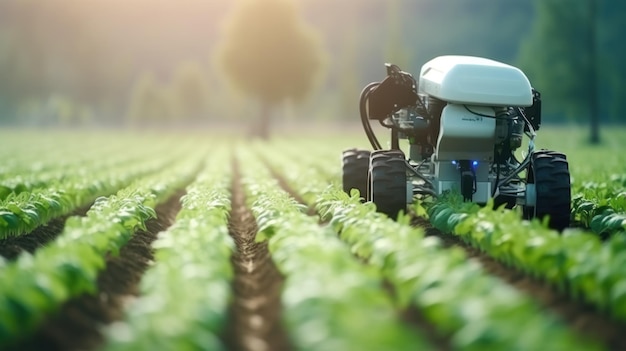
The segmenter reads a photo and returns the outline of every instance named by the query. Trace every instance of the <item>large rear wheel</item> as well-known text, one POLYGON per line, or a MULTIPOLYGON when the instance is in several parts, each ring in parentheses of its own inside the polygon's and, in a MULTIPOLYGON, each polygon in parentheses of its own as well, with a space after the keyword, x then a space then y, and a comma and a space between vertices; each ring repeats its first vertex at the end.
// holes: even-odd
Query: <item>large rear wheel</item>
POLYGON ((343 190, 348 194, 350 194, 351 189, 355 189, 359 190, 361 198, 365 200, 367 196, 369 162, 370 154, 369 150, 350 149, 343 151, 342 159, 343 167, 343 177, 342 175, 343 190))
POLYGON ((567 160, 564 154, 552 151, 545 150, 541 150, 533 153, 527 175, 526 195, 527 199, 527 204, 524 208, 524 215, 526 219, 537 218, 542 219, 546 216, 549 216, 549 224, 550 228, 561 231, 569 226, 570 222, 571 202, 571 186, 569 169, 567 160))
POLYGON ((370 158, 369 173, 369 177, 368 200, 373 202, 376 206, 378 212, 384 213, 392 219, 396 219, 400 211, 405 211, 407 203, 407 181, 405 157, 404 153, 400 150, 377 150, 372 153, 370 158))

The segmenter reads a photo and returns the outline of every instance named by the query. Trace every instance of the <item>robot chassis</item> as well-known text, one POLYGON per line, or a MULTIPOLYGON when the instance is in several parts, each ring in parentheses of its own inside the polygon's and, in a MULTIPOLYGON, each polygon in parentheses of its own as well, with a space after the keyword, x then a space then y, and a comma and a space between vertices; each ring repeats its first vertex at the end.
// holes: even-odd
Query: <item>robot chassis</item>
POLYGON ((387 76, 383 81, 371 83, 363 89, 360 99, 360 114, 364 130, 374 151, 351 149, 343 151, 343 189, 348 193, 356 187, 363 198, 376 204, 377 210, 393 218, 417 197, 436 197, 455 188, 466 200, 484 205, 492 198, 495 206, 521 207, 525 219, 549 217, 549 226, 560 231, 569 225, 571 194, 570 177, 567 159, 564 154, 548 150, 535 150, 534 140, 541 123, 541 98, 522 71, 515 67, 489 59, 469 56, 443 56, 432 59, 422 66, 418 80, 395 65, 386 63, 387 76), (370 124, 373 119, 391 130, 390 149, 383 149, 370 124), (528 152, 520 162, 514 152, 522 146, 524 134, 528 137, 528 152), (400 139, 408 139, 408 159, 400 148, 400 139))

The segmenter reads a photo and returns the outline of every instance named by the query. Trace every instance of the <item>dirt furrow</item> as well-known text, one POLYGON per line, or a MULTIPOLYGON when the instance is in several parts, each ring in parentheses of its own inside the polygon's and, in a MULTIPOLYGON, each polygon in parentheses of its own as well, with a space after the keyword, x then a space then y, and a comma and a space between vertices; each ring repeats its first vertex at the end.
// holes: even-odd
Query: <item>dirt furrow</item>
POLYGON ((136 232, 121 250, 119 256, 111 256, 107 258, 106 267, 99 275, 97 281, 98 295, 86 294, 70 300, 63 305, 57 314, 47 319, 33 335, 19 344, 13 349, 22 351, 33 350, 90 350, 98 348, 103 343, 103 336, 99 330, 102 326, 122 318, 125 303, 139 294, 138 287, 141 277, 153 260, 153 251, 151 244, 157 238, 157 234, 166 229, 174 222, 175 218, 181 207, 179 199, 184 195, 184 190, 180 190, 156 208, 157 218, 147 221, 146 225, 147 229, 136 232))
MULTIPOLYGON (((402 309, 398 309, 396 312, 398 319, 411 326, 423 334, 431 345, 435 346, 437 350, 446 351, 453 349, 450 343, 449 337, 440 334, 432 324, 427 321, 419 309, 412 305, 402 309)), ((284 177, 266 162, 266 165, 270 170, 274 178, 276 178, 282 188, 301 204, 307 205, 302 198, 288 183, 284 177)), ((386 291, 389 295, 392 301, 396 301, 396 293, 392 284, 388 280, 383 279, 381 288, 386 291)), ((314 207, 308 206, 308 215, 319 216, 314 207)), ((364 264, 368 264, 366 260, 360 257, 355 256, 355 258, 364 264)))
POLYGON ((266 242, 257 243, 255 240, 258 229, 256 221, 251 211, 246 205, 245 194, 242 187, 238 165, 235 161, 232 189, 232 210, 229 221, 229 232, 236 244, 236 251, 231 258, 235 273, 233 284, 233 290, 234 298, 230 308, 229 320, 225 336, 225 341, 229 350, 256 351, 279 351, 292 349, 287 335, 282 325, 281 317, 282 313, 281 292, 284 278, 278 270, 273 262, 266 242))
POLYGON ((543 306, 557 315, 570 327, 581 334, 603 342, 610 350, 626 350, 626 337, 623 333, 626 328, 626 323, 617 321, 600 312, 593 306, 574 299, 543 282, 533 278, 522 272, 507 266, 475 248, 465 243, 453 235, 444 233, 433 227, 427 219, 413 216, 412 225, 422 227, 426 234, 440 237, 447 246, 458 246, 464 249, 469 257, 478 260, 486 271, 532 297, 543 306))
POLYGON ((262 161, 268 169, 273 177, 278 181, 281 188, 290 194, 298 203, 302 205, 307 206, 307 214, 311 216, 318 216, 317 212, 314 206, 309 206, 301 195, 293 189, 290 186, 284 176, 277 171, 268 161, 268 160, 261 155, 257 155, 262 161))
POLYGON ((21 253, 25 251, 33 254, 39 248, 54 240, 63 230, 65 226, 65 221, 72 216, 85 216, 92 204, 74 210, 71 214, 58 217, 51 220, 47 223, 38 227, 30 233, 4 239, 0 239, 0 256, 10 261, 17 259, 21 253))
MULTIPOLYGON (((441 334, 434 325, 429 322, 421 311, 414 305, 410 305, 405 308, 396 310, 396 312, 402 322, 415 327, 428 341, 436 350, 443 351, 449 351, 453 349, 448 336, 441 334)), ((383 282, 383 287, 394 301, 397 299, 395 288, 386 278, 383 282)))

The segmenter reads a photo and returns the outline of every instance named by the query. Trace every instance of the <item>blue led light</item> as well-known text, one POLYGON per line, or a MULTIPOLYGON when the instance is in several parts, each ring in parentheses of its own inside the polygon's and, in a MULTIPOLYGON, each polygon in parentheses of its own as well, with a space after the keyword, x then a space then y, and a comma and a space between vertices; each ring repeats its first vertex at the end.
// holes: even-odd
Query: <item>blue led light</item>
POLYGON ((474 167, 478 165, 478 161, 473 161, 472 164, 474 167))
POLYGON ((452 163, 453 165, 457 165, 457 161, 453 160, 452 163))

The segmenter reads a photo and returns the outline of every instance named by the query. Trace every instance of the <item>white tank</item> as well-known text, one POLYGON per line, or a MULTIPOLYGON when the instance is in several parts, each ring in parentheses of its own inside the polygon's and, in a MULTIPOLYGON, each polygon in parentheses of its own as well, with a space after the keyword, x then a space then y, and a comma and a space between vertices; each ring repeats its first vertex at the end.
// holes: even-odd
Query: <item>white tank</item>
POLYGON ((478 57, 449 55, 434 58, 422 66, 419 79, 419 93, 430 95, 444 101, 452 103, 491 106, 531 106, 533 101, 532 90, 529 80, 522 71, 515 67, 493 60, 478 57))

